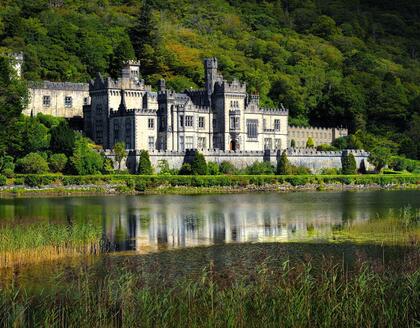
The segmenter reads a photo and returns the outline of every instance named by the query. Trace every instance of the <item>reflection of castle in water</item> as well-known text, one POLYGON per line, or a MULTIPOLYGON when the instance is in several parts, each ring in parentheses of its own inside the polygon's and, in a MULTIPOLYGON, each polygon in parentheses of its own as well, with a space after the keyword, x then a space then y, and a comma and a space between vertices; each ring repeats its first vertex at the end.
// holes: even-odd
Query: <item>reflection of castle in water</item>
MULTIPOLYGON (((106 226, 106 233, 109 239, 115 243, 118 250, 130 250, 134 249, 141 252, 147 252, 156 250, 209 245, 224 243, 247 242, 284 242, 296 240, 307 240, 317 238, 321 239, 330 236, 334 226, 341 225, 344 219, 336 208, 329 208, 319 209, 315 214, 313 208, 307 208, 297 209, 285 203, 275 203, 271 204, 266 201, 259 201, 247 203, 236 203, 232 200, 235 196, 228 196, 226 201, 220 200, 220 195, 216 201, 210 197, 196 197, 197 203, 186 201, 181 196, 179 201, 161 202, 148 202, 144 208, 133 198, 122 203, 118 211, 108 218, 106 226), (312 214, 307 216, 307 210, 312 214)), ((367 219, 367 215, 358 212, 356 219, 367 219)))

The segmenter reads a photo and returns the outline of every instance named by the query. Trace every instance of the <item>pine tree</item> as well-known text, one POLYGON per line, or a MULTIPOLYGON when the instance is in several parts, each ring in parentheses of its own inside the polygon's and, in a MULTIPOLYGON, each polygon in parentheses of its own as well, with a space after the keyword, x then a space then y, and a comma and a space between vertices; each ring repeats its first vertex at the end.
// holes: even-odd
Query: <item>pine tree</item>
POLYGON ((293 138, 291 141, 291 143, 290 147, 292 148, 296 148, 296 142, 293 138))
POLYGON ((286 151, 283 151, 283 152, 277 162, 277 167, 276 174, 281 175, 285 175, 290 174, 290 163, 287 157, 286 151))
POLYGON ((139 175, 150 175, 154 172, 153 171, 151 163, 148 151, 144 150, 141 150, 139 159, 138 172, 139 175))
POLYGON ((207 175, 208 168, 207 167, 206 161, 203 154, 202 154, 197 151, 198 152, 195 152, 193 161, 191 163, 191 168, 192 174, 197 175, 207 175))

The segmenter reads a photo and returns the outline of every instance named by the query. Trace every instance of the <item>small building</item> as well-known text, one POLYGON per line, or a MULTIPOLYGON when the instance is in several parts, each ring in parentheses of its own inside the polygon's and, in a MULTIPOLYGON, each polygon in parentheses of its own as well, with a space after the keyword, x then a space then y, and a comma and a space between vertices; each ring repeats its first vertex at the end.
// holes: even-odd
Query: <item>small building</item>
POLYGON ((347 136, 348 134, 348 130, 344 128, 333 128, 311 127, 304 127, 288 126, 288 147, 291 147, 292 141, 293 139, 296 148, 306 148, 306 144, 309 137, 314 141, 315 147, 321 145, 331 145, 334 140, 340 137, 347 136))

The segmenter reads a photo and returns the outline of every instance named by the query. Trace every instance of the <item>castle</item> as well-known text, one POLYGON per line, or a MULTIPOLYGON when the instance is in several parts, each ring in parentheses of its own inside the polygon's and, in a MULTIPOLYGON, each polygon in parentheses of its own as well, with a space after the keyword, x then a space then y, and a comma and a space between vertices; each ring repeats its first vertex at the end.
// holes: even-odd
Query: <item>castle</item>
POLYGON ((288 111, 284 108, 260 108, 258 96, 246 94, 246 84, 235 80, 231 82, 226 81, 218 71, 218 63, 216 58, 204 59, 205 71, 205 88, 201 90, 187 90, 183 93, 177 93, 166 88, 164 80, 159 81, 158 92, 153 92, 150 85, 146 85, 140 77, 140 62, 130 61, 123 70, 121 78, 115 81, 110 78, 104 79, 99 75, 89 85, 91 104, 83 107, 85 130, 86 134, 106 149, 111 149, 116 142, 123 141, 128 149, 139 150, 138 149, 184 151, 188 149, 252 150, 281 150, 287 148, 288 111))

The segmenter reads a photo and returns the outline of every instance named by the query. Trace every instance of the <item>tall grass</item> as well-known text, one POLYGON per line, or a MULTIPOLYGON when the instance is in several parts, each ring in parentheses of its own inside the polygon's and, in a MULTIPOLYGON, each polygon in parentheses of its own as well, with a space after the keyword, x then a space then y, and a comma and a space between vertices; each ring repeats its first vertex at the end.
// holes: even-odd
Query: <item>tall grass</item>
POLYGON ((356 272, 347 272, 338 265, 317 272, 308 264, 292 267, 286 260, 276 271, 262 265, 251 274, 238 274, 234 272, 217 272, 208 266, 200 275, 180 278, 170 283, 164 281, 149 286, 141 275, 122 270, 116 274, 109 274, 103 279, 84 273, 68 285, 59 280, 54 287, 34 296, 14 286, 8 287, 0 292, 0 325, 7 327, 31 326, 90 327, 338 327, 415 327, 419 325, 420 274, 418 270, 401 275, 394 273, 376 273, 369 267, 363 266, 356 272))
POLYGON ((67 256, 86 254, 94 254, 100 252, 100 244, 102 233, 101 227, 90 224, 81 224, 79 223, 69 226, 57 224, 46 224, 41 224, 20 225, 12 226, 5 226, 0 228, 0 268, 21 264, 31 263, 61 258, 67 256))

